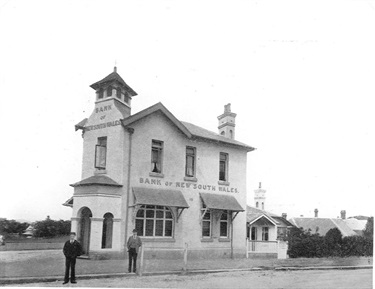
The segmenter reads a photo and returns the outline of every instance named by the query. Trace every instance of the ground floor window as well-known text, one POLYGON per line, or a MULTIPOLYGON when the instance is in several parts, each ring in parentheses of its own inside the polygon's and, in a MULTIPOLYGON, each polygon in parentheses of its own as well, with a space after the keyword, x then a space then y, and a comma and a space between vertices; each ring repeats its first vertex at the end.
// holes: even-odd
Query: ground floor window
POLYGON ((173 227, 174 223, 172 213, 169 208, 161 206, 143 205, 138 209, 136 216, 136 229, 139 236, 150 237, 173 237, 173 227))
POLYGON ((210 210, 207 210, 206 209, 206 207, 203 203, 202 210, 202 214, 204 213, 203 217, 202 218, 202 237, 211 237, 211 222, 212 224, 211 218, 211 214, 210 210), (206 211, 205 213, 205 209, 206 211))
POLYGON ((250 240, 257 240, 257 228, 255 227, 251 227, 251 231, 250 240))
POLYGON ((264 241, 268 241, 269 239, 269 228, 267 227, 262 227, 262 240, 264 241))
POLYGON ((220 218, 220 237, 224 238, 228 238, 229 234, 230 220, 230 215, 228 211, 223 211, 220 218))

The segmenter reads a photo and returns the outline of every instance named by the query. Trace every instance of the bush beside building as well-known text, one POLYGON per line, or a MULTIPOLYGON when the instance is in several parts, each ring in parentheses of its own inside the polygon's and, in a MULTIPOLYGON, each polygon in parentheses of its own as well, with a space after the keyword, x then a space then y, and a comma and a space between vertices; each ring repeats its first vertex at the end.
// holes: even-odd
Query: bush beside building
POLYGON ((288 239, 288 254, 290 258, 307 257, 307 258, 320 257, 330 257, 367 256, 373 256, 373 217, 370 217, 362 236, 356 235, 343 237, 339 229, 335 228, 329 230, 324 236, 320 236, 319 233, 311 234, 311 230, 305 230, 295 227, 291 229, 288 239))

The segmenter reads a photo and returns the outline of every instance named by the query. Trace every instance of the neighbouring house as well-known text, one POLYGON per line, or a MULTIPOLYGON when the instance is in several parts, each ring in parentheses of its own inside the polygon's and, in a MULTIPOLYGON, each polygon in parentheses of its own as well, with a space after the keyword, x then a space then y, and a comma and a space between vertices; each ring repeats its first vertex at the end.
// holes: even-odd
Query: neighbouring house
POLYGON ((33 225, 29 225, 26 229, 26 230, 21 234, 27 237, 28 238, 32 238, 34 236, 35 230, 34 226, 33 225))
POLYGON ((346 219, 346 210, 340 211, 341 217, 333 218, 322 218, 318 217, 319 210, 317 209, 314 210, 315 216, 313 217, 305 217, 291 218, 289 221, 295 226, 299 228, 303 228, 305 230, 309 230, 313 233, 317 233, 323 237, 330 229, 337 228, 341 233, 343 237, 357 235, 361 236, 368 220, 360 219, 353 217, 346 219))
POLYGON ((248 254, 252 254, 252 256, 261 255, 268 256, 272 256, 280 258, 286 258, 287 243, 286 242, 288 231, 293 225, 286 219, 287 215, 285 213, 281 216, 265 211, 265 190, 261 188, 261 182, 258 189, 254 191, 255 195, 254 199, 255 207, 247 206, 247 248, 248 254))
POLYGON ((125 253, 127 239, 135 228, 150 256, 158 258, 169 250, 171 255, 188 245, 190 257, 245 256, 246 220, 247 189, 246 182, 247 153, 255 149, 235 139, 235 122, 236 114, 232 112, 230 104, 224 105, 224 112, 218 116, 218 134, 190 123, 180 121, 160 102, 135 114, 131 114, 131 100, 138 94, 127 85, 117 72, 115 67, 113 72, 103 79, 91 85, 96 94, 95 108, 89 118, 83 120, 76 125, 76 130, 82 130, 83 144, 82 170, 81 179, 71 185, 74 189, 73 197, 67 200, 64 205, 72 208, 71 229, 76 232, 86 255, 99 255, 125 253))

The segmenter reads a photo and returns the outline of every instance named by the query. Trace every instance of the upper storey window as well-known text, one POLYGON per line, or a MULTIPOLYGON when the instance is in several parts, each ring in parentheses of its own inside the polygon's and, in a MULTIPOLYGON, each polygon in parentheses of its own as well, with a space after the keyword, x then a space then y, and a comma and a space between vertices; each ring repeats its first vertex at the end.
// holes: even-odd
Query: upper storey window
POLYGON ((162 171, 162 160, 163 146, 163 142, 161 141, 156 140, 152 140, 151 162, 151 172, 156 173, 161 173, 162 171))
POLYGON ((112 86, 109 86, 107 89, 107 97, 113 96, 112 95, 112 86))
POLYGON ((124 97, 124 99, 125 103, 129 104, 129 96, 128 92, 125 92, 124 97))
POLYGON ((228 181, 228 154, 224 153, 220 153, 219 170, 219 180, 222 181, 228 181))
POLYGON ((102 99, 103 97, 103 90, 104 89, 100 88, 98 94, 98 99, 102 99))
POLYGON ((196 148, 187 146, 189 147, 186 147, 186 165, 185 176, 188 177, 195 177, 195 171, 196 153, 196 148))
POLYGON ((104 170, 105 168, 106 170, 106 163, 107 145, 107 137, 100 137, 99 139, 98 137, 98 142, 96 146, 95 153, 95 168, 104 170))
POLYGON ((121 99, 121 88, 117 88, 116 91, 116 97, 120 99, 121 99))

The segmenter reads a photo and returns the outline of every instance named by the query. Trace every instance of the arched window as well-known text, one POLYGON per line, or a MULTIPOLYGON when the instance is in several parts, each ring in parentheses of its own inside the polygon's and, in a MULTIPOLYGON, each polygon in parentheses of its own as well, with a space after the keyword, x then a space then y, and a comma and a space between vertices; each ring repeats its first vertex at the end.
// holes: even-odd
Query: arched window
POLYGON ((259 203, 257 201, 256 203, 256 208, 260 207, 259 206, 259 203))
POLYGON ((225 131, 222 131, 221 134, 223 136, 225 136, 225 131))
POLYGON ((262 210, 264 210, 264 202, 262 202, 262 210))
POLYGON ((112 248, 112 244, 113 226, 113 215, 110 213, 106 213, 104 216, 103 224, 102 239, 102 248, 112 248))
POLYGON ((233 131, 231 130, 229 131, 230 135, 230 138, 234 139, 233 138, 233 131))
POLYGON ((174 222, 171 210, 169 208, 161 206, 142 205, 137 212, 136 217, 136 229, 139 236, 150 237, 173 237, 173 228, 174 222))

